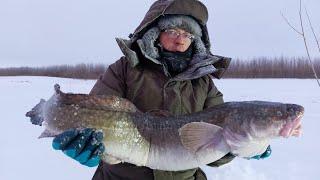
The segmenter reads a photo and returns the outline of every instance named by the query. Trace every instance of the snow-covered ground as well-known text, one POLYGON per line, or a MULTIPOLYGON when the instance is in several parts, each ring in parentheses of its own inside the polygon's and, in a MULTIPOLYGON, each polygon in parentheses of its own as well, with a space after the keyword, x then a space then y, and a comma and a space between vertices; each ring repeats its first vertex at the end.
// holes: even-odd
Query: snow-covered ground
MULTIPOLYGON (((319 153, 320 149, 319 131, 320 123, 320 89, 314 80, 282 79, 263 79, 249 80, 223 79, 215 82, 219 89, 223 92, 226 101, 255 100, 262 100, 293 103, 296 103, 304 106, 306 111, 303 119, 303 129, 304 133, 302 137, 298 138, 281 139, 273 141, 271 145, 273 152, 270 158, 263 160, 246 160, 238 158, 231 163, 220 168, 216 168, 204 167, 205 170, 210 180, 271 180, 316 180, 320 178, 320 173, 318 166, 320 159, 319 153)), ((62 179, 70 180, 68 179, 87 180, 91 178, 96 168, 88 168, 80 165, 76 162, 67 157, 62 153, 51 148, 51 139, 37 139, 43 128, 31 124, 25 114, 28 111, 42 98, 47 99, 53 94, 53 84, 59 83, 63 91, 67 92, 88 93, 92 87, 95 81, 76 80, 59 78, 37 77, 0 77, 0 110, 1 114, 0 125, 0 180, 7 180, 30 179, 36 180, 41 179, 51 180, 62 179)))

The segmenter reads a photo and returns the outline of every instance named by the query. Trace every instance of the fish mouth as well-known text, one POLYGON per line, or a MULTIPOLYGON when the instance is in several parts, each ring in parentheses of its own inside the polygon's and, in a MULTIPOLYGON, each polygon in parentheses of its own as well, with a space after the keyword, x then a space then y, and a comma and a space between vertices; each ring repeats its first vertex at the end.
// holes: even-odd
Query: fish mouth
POLYGON ((289 138, 291 136, 300 137, 302 133, 302 128, 301 121, 303 114, 303 112, 302 112, 292 121, 287 122, 282 128, 279 133, 279 136, 286 138, 289 138))

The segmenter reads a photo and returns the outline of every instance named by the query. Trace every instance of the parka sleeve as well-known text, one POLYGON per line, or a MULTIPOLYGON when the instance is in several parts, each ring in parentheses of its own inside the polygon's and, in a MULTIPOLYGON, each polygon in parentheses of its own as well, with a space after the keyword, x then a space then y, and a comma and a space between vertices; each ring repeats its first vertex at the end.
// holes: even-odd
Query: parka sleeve
POLYGON ((126 87, 126 78, 127 62, 124 57, 109 66, 103 75, 100 76, 93 87, 90 92, 90 94, 101 95, 115 95, 121 97, 125 97, 126 87))
MULTIPOLYGON (((224 103, 223 96, 223 95, 217 88, 214 84, 210 75, 209 84, 209 88, 207 97, 205 102, 204 109, 212 107, 216 105, 224 103)), ((213 167, 218 167, 228 163, 232 161, 235 157, 233 154, 229 153, 220 159, 207 165, 213 167)))
POLYGON ((210 75, 208 76, 209 86, 207 96, 206 101, 205 99, 204 109, 212 107, 216 105, 224 103, 223 96, 223 95, 217 88, 214 84, 212 80, 212 76, 210 75))

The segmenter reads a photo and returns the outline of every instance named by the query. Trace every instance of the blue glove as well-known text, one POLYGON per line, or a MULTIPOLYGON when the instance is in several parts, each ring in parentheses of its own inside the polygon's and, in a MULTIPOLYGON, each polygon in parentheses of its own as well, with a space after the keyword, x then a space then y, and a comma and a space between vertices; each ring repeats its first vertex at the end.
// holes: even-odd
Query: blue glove
POLYGON ((271 146, 269 145, 264 153, 260 155, 256 155, 256 156, 249 158, 252 159, 258 159, 256 160, 268 158, 271 154, 272 153, 271 146))
POLYGON ((91 167, 97 166, 99 163, 101 154, 104 152, 105 148, 102 143, 103 137, 103 133, 90 128, 80 130, 76 129, 71 129, 62 133, 58 135, 53 139, 52 146, 55 150, 61 150, 68 156, 74 159, 84 165, 91 167))

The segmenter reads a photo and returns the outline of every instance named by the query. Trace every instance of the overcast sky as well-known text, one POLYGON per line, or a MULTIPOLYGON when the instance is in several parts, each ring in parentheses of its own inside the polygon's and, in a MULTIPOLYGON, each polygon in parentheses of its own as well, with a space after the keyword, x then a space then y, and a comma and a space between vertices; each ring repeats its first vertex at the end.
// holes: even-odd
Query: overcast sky
MULTIPOLYGON (((101 63, 110 64, 119 58, 122 54, 115 41, 115 37, 127 38, 128 34, 133 32, 144 16, 149 7, 154 1, 150 0, 118 0, 114 1, 104 0, 0 0, 0 67, 19 66, 40 66, 62 64, 91 63, 101 63)), ((302 40, 286 23, 281 16, 281 10, 294 26, 299 27, 298 13, 299 7, 299 0, 203 0, 209 11, 209 19, 208 26, 213 47, 212 48, 213 53, 234 58, 247 58, 261 56, 306 56, 302 40)), ((316 32, 320 37, 320 0, 304 0, 305 4, 309 11, 316 32)), ((313 55, 316 55, 316 46, 310 37, 311 44, 309 45, 313 55)))

